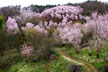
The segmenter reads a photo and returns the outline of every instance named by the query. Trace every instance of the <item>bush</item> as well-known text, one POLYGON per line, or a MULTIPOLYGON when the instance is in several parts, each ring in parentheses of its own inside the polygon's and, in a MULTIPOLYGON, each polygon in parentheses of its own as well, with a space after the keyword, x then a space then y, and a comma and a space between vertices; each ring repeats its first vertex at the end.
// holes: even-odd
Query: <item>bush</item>
POLYGON ((80 65, 76 65, 72 64, 68 67, 68 72, 82 72, 81 66, 80 65))
POLYGON ((23 40, 22 36, 21 38, 21 33, 18 33, 13 35, 9 34, 4 30, 0 30, 0 53, 4 54, 2 53, 5 51, 7 51, 13 49, 17 49, 18 52, 20 52, 20 48, 22 44, 23 40))
POLYGON ((17 52, 19 54, 20 51, 20 48, 22 44, 21 34, 19 33, 18 34, 13 34, 13 35, 12 34, 8 34, 5 29, 0 30, 0 68, 6 68, 9 67, 14 62, 14 58, 16 55, 17 52), (11 53, 8 55, 9 52, 11 53), (11 51, 11 52, 10 51, 11 51))
POLYGON ((39 33, 37 30, 33 29, 27 29, 24 34, 25 34, 25 43, 29 45, 34 47, 34 51, 33 58, 38 58, 36 59, 41 58, 43 58, 48 59, 49 57, 52 53, 52 49, 55 42, 55 41, 52 37, 48 37, 50 36, 46 33, 39 33))
POLYGON ((21 53, 25 58, 27 60, 31 59, 34 48, 31 46, 27 46, 29 45, 25 44, 22 46, 23 48, 21 51, 21 53))
POLYGON ((42 19, 38 16, 32 16, 32 17, 27 19, 26 23, 29 22, 35 24, 33 25, 38 25, 39 23, 42 19))
POLYGON ((107 63, 104 67, 103 72, 108 72, 108 65, 107 63))
POLYGON ((57 59, 59 57, 55 54, 54 54, 50 55, 49 61, 50 60, 51 61, 57 59))

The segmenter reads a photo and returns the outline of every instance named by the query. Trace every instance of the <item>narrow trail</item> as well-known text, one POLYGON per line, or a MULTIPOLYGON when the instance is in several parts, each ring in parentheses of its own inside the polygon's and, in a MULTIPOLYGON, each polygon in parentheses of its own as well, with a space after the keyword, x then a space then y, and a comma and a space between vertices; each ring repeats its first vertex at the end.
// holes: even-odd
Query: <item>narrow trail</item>
POLYGON ((69 61, 76 62, 78 64, 83 66, 86 70, 86 72, 97 72, 99 71, 95 68, 97 67, 95 67, 91 64, 83 60, 70 56, 64 52, 59 49, 55 49, 56 51, 57 52, 67 60, 69 61))

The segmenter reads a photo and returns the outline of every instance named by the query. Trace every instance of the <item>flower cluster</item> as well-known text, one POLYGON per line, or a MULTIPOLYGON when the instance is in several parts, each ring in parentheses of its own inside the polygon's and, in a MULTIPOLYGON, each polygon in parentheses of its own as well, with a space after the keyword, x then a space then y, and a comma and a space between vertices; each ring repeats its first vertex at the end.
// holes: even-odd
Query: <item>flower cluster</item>
POLYGON ((22 56, 26 57, 28 59, 31 57, 34 49, 32 46, 27 46, 29 45, 25 44, 21 47, 23 48, 21 52, 22 56))
POLYGON ((41 32, 47 33, 47 31, 42 27, 38 25, 33 26, 35 25, 33 24, 29 22, 28 24, 27 22, 25 27, 22 27, 22 30, 32 29, 31 28, 38 30, 36 31, 43 33, 41 32))
POLYGON ((9 17, 6 23, 7 31, 7 32, 15 34, 16 33, 19 31, 18 24, 17 24, 15 19, 10 17, 9 17))
POLYGON ((57 29, 61 38, 63 43, 67 43, 75 45, 78 44, 80 44, 82 36, 82 34, 80 28, 81 25, 78 23, 76 24, 73 25, 75 26, 66 26, 63 28, 58 27, 58 29, 57 29))

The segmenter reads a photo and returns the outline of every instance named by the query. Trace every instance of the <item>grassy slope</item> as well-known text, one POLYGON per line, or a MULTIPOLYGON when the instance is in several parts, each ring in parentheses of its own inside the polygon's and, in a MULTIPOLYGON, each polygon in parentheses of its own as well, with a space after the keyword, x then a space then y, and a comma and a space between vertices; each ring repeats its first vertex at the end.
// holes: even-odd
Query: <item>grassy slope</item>
MULTIPOLYGON (((0 56, 0 59, 4 59, 4 63, 6 60, 6 62, 11 58, 14 60, 9 62, 13 64, 9 65, 7 69, 0 69, 0 72, 45 72, 46 70, 46 61, 44 60, 40 60, 42 61, 34 63, 32 62, 25 62, 23 58, 18 55, 20 54, 15 51, 7 51, 9 52, 4 55, 6 56, 0 56)), ((62 57, 60 55, 57 60, 54 60, 50 62, 50 66, 49 69, 50 67, 50 72, 68 72, 67 67, 71 64, 73 63, 71 62, 69 62, 62 57)), ((82 68, 84 72, 85 72, 83 66, 82 68)))
MULTIPOLYGON (((68 72, 68 68, 71 64, 75 64, 72 62, 68 61, 61 56, 56 60, 52 61, 50 67, 51 72, 68 72)), ((81 66, 83 72, 87 72, 86 71, 84 68, 84 67, 81 66)))
POLYGON ((96 56, 96 50, 94 49, 92 49, 92 53, 93 55, 92 56, 88 56, 88 49, 86 48, 81 49, 80 53, 76 54, 74 48, 72 47, 69 49, 68 50, 65 46, 61 48, 61 49, 69 55, 75 57, 86 61, 91 63, 92 64, 97 68, 98 68, 99 71, 102 72, 102 67, 103 69, 104 64, 106 64, 105 59, 104 61, 104 56, 105 52, 108 58, 108 43, 105 42, 103 46, 103 48, 101 48, 100 59, 97 59, 96 56))

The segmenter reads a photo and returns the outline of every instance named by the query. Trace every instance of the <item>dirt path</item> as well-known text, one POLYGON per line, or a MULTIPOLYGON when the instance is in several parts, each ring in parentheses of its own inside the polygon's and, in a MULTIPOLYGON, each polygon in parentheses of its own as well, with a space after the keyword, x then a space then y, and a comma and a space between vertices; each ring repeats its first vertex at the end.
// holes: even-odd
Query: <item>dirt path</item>
POLYGON ((59 49, 55 49, 56 51, 57 52, 66 59, 66 60, 71 61, 83 66, 86 70, 86 72, 98 72, 98 70, 91 64, 83 60, 73 57, 72 57, 68 55, 64 52, 59 49))

